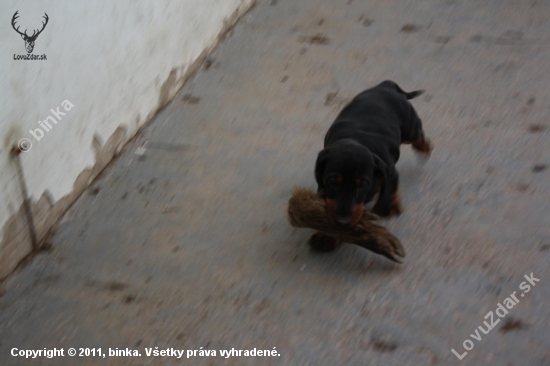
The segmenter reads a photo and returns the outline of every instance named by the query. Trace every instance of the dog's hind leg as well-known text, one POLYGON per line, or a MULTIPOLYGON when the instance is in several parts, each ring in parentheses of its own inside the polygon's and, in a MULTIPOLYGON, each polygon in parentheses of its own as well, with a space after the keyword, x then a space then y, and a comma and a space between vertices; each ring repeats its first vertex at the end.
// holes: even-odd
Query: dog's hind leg
POLYGON ((422 132, 419 138, 419 139, 412 143, 412 148, 416 151, 423 154, 430 154, 433 149, 433 147, 428 139, 426 139, 423 132, 422 132))
POLYGON ((423 128, 422 121, 418 117, 414 111, 413 117, 413 121, 411 128, 408 133, 402 135, 402 140, 404 144, 411 144, 413 149, 417 152, 422 154, 428 157, 433 149, 433 147, 429 140, 425 136, 423 128))

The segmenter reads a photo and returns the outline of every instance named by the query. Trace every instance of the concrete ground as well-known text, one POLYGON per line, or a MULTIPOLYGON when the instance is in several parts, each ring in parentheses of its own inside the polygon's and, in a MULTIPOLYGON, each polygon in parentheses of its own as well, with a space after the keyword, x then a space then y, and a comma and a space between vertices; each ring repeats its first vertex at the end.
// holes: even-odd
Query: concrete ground
POLYGON ((549 103, 550 77, 550 3, 544 1, 480 0, 261 0, 211 56, 200 72, 123 152, 67 214, 50 240, 54 250, 37 256, 5 283, 0 303, 0 365, 494 365, 550 365, 550 184, 549 103), (394 79, 406 90, 425 88, 427 93, 413 102, 436 148, 431 159, 421 167, 407 146, 398 165, 405 211, 400 217, 382 221, 403 243, 408 253, 402 266, 351 245, 329 254, 312 253, 306 243, 311 231, 289 227, 284 211, 293 185, 314 187, 313 166, 325 132, 342 105, 358 92, 385 79, 394 79), (38 359, 33 361, 9 356, 13 346, 20 349, 100 347, 139 350, 143 357, 38 359), (145 347, 217 350, 218 356, 185 359, 145 357, 145 347), (514 291, 519 301, 489 333, 476 340, 475 329, 514 291), (253 349, 277 349, 279 357, 223 359, 219 349, 253 349), (531 272, 540 281, 522 298, 519 286, 531 272), (467 338, 474 347, 461 362, 450 350, 463 353, 467 338))

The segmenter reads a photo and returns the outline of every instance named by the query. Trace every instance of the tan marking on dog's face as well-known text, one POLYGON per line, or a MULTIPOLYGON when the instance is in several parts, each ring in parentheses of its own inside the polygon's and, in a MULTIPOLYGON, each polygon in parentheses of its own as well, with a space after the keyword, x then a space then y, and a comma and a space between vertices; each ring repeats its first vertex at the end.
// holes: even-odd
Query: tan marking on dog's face
POLYGON ((353 226, 357 224, 361 219, 362 218, 364 213, 365 207, 363 204, 358 204, 360 205, 356 205, 353 207, 352 216, 351 226, 353 226))
POLYGON ((336 201, 332 199, 326 199, 326 208, 329 219, 331 222, 331 223, 335 224, 336 211, 337 205, 336 201))

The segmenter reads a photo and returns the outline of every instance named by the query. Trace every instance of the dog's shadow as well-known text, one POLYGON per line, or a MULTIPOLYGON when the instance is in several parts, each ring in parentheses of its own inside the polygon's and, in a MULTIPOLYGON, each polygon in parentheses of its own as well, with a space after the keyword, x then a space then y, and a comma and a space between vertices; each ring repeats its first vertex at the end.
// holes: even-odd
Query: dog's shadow
MULTIPOLYGON (((320 252, 310 247, 307 253, 307 257, 311 259, 313 264, 322 266, 329 269, 336 274, 357 272, 362 274, 369 273, 384 273, 399 272, 403 264, 393 262, 382 256, 354 244, 344 243, 340 247, 333 251, 329 252, 320 252)), ((307 246, 307 237, 305 244, 307 246)))

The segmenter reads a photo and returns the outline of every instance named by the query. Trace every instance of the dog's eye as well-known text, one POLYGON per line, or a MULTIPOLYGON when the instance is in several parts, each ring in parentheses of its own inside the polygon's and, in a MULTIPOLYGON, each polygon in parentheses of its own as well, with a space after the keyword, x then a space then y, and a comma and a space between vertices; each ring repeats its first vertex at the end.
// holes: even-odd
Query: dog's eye
POLYGON ((338 185, 339 181, 340 180, 336 177, 331 177, 329 178, 328 178, 326 182, 327 182, 327 184, 331 186, 335 186, 338 185))
POLYGON ((363 179, 359 179, 357 182, 357 185, 358 189, 365 189, 369 187, 370 185, 368 180, 363 179))

